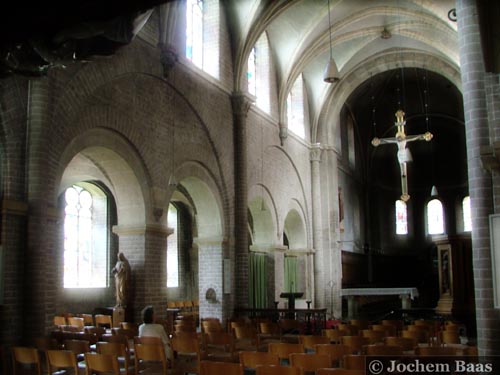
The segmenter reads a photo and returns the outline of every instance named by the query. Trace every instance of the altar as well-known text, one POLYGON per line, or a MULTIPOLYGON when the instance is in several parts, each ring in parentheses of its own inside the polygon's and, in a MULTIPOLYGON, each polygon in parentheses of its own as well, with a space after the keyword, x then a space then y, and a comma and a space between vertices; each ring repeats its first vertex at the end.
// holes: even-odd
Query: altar
POLYGON ((406 287, 402 288, 357 288, 341 289, 341 297, 347 297, 348 305, 348 317, 351 318, 358 316, 358 296, 373 296, 394 295, 398 295, 401 300, 401 305, 402 309, 407 309, 411 308, 411 300, 419 296, 418 289, 413 287, 406 287))

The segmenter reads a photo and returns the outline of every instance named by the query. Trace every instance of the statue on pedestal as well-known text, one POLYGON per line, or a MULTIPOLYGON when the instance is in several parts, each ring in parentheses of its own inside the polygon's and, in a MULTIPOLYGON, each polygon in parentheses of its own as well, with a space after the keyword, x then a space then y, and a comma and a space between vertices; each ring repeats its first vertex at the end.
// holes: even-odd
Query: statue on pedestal
POLYGON ((118 260, 112 271, 115 278, 116 300, 116 307, 126 307, 129 298, 130 290, 131 267, 127 259, 123 253, 119 251, 118 256, 118 260))

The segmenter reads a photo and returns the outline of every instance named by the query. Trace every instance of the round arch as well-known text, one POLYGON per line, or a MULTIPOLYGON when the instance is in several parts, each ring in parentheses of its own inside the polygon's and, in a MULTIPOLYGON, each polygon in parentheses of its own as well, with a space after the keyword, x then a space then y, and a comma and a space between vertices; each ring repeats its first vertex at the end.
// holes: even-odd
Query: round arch
POLYGON ((117 205, 118 222, 120 226, 131 226, 144 225, 152 215, 150 207, 151 198, 149 193, 150 179, 139 156, 126 139, 116 132, 102 128, 94 128, 74 138, 64 151, 61 158, 60 167, 57 173, 58 189, 53 199, 56 200, 60 193, 73 183, 86 180, 98 180, 103 182, 109 189, 116 199, 117 205))
POLYGON ((289 249, 307 249, 307 234, 305 225, 306 221, 304 216, 304 212, 301 206, 296 200, 292 200, 289 205, 289 209, 285 218, 283 227, 284 229, 284 233, 287 237, 289 246, 289 249))

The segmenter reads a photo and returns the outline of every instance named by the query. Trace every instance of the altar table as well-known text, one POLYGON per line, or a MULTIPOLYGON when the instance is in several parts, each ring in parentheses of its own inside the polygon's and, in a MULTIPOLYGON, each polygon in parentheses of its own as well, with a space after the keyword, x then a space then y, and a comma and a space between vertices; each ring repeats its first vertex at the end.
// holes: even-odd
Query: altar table
POLYGON ((403 309, 407 309, 411 308, 411 300, 419 296, 417 288, 413 287, 405 287, 401 288, 355 288, 341 289, 341 296, 347 297, 348 303, 348 317, 351 318, 358 316, 358 304, 357 297, 362 296, 370 296, 393 295, 399 295, 403 309))

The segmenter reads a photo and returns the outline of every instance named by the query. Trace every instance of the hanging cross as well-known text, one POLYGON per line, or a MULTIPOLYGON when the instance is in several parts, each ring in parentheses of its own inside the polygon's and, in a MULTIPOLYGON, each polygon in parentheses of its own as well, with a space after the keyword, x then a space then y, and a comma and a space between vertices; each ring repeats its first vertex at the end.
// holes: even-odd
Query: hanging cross
POLYGON ((407 143, 420 140, 430 141, 433 137, 432 133, 428 132, 417 135, 406 135, 405 130, 406 122, 404 118, 405 114, 402 110, 398 110, 395 114, 396 118, 395 126, 397 127, 397 132, 395 137, 383 138, 378 138, 376 137, 372 139, 372 145, 376 147, 382 144, 397 144, 398 148, 397 156, 400 167, 401 179, 401 187, 402 191, 401 198, 404 202, 408 201, 411 197, 408 193, 407 172, 407 163, 412 161, 410 150, 406 147, 407 143))

